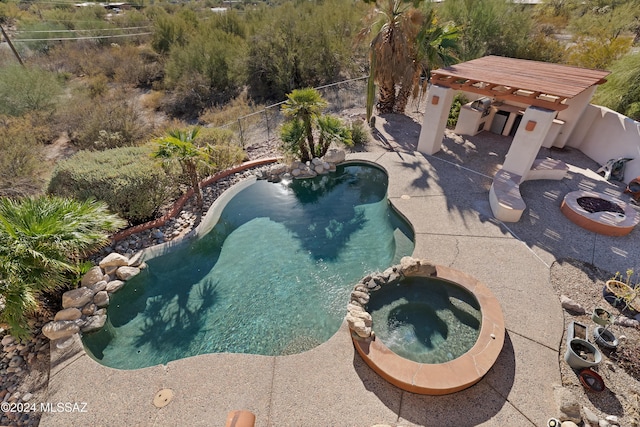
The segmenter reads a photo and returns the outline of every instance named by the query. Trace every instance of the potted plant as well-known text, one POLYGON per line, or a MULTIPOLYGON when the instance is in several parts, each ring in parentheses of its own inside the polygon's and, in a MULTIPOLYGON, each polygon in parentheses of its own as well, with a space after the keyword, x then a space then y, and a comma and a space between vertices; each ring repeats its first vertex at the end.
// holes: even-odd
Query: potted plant
POLYGON ((610 349, 614 349, 618 346, 618 341, 615 336, 608 328, 614 321, 614 316, 608 311, 597 306, 593 311, 592 316, 592 320, 600 326, 594 327, 593 335, 596 343, 602 347, 610 349))
POLYGON ((603 289, 603 296, 609 303, 622 310, 628 309, 636 312, 640 312, 640 295, 637 294, 640 290, 637 282, 632 282, 634 271, 630 269, 626 271, 626 279, 618 272, 609 280, 607 280, 603 289))

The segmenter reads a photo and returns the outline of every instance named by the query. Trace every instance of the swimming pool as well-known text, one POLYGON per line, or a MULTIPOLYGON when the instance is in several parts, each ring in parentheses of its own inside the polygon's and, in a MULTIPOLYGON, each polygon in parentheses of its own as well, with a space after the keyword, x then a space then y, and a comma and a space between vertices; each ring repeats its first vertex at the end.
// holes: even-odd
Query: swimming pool
POLYGON ((232 197, 224 208, 216 225, 201 238, 170 253, 147 260, 148 267, 111 298, 106 326, 99 332, 82 337, 87 351, 102 364, 120 369, 137 369, 199 354, 224 352, 275 355, 299 353, 324 342, 336 332, 344 317, 344 305, 355 282, 366 273, 384 269, 414 250, 412 229, 390 206, 386 197, 388 179, 383 169, 365 164, 339 165, 336 172, 311 179, 279 182, 256 181, 232 197))

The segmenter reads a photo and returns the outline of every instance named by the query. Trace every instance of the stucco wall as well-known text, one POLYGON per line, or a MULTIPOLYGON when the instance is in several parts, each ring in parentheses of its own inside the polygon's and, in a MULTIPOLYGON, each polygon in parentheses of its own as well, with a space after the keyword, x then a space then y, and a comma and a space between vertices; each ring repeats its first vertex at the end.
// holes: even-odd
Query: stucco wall
POLYGON ((590 104, 586 109, 569 139, 567 145, 578 149, 601 165, 609 160, 621 157, 627 157, 635 159, 626 164, 624 181, 628 182, 632 179, 640 176, 640 123, 605 107, 590 104))

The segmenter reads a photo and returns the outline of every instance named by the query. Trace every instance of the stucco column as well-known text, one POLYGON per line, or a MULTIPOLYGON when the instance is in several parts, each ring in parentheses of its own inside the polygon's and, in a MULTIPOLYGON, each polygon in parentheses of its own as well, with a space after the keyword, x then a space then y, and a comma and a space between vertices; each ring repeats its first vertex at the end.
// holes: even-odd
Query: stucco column
POLYGON ((553 122, 556 112, 551 110, 531 106, 526 109, 517 132, 515 135, 505 159, 502 169, 511 173, 524 177, 527 175, 553 122))
POLYGON ((597 87, 596 85, 590 87, 571 99, 567 99, 564 103, 570 106, 566 109, 558 113, 558 119, 564 121, 564 124, 554 142, 553 145, 560 148, 564 147, 571 136, 580 119, 590 102, 597 87))
POLYGON ((441 148, 445 128, 453 100, 454 90, 447 87, 432 85, 428 91, 427 102, 417 148, 419 152, 430 155, 438 152, 441 148))

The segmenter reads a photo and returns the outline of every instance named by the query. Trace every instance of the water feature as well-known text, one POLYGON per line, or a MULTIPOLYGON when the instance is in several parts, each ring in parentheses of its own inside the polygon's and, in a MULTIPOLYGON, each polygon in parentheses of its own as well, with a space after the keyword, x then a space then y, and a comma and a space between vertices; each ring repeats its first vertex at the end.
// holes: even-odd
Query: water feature
POLYGON ((362 164, 338 166, 337 172, 311 179, 276 183, 259 181, 242 190, 229 201, 214 228, 201 238, 170 253, 147 261, 148 268, 128 282, 124 288, 113 296, 108 311, 107 325, 101 331, 82 337, 87 351, 103 364, 122 369, 141 368, 199 354, 225 352, 271 355, 291 354, 307 350, 325 341, 336 332, 344 316, 344 304, 354 283, 366 273, 385 269, 413 251, 413 235, 409 226, 393 211, 386 198, 387 176, 380 168, 362 164))
POLYGON ((447 362, 456 359, 473 347, 478 337, 481 324, 481 314, 479 305, 474 296, 463 288, 451 282, 439 278, 415 277, 405 279, 395 285, 387 285, 372 293, 367 309, 373 318, 373 328, 376 334, 376 339, 380 339, 389 349, 400 356, 416 362, 434 364, 447 362))

